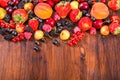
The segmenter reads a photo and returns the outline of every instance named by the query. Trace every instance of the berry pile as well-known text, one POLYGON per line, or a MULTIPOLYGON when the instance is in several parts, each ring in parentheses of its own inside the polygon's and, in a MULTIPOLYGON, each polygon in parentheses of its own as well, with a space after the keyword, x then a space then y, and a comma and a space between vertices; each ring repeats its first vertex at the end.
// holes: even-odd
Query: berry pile
POLYGON ((97 31, 101 31, 100 32, 101 35, 106 36, 110 34, 111 33, 112 35, 116 35, 120 34, 120 20, 119 16, 115 15, 110 15, 110 9, 114 11, 119 10, 120 8, 120 0, 108 0, 110 1, 104 0, 0 0, 0 33, 3 37, 6 40, 14 42, 29 40, 33 37, 35 41, 34 40, 35 46, 32 48, 36 51, 40 51, 39 47, 41 42, 46 42, 46 38, 50 38, 51 39, 51 43, 57 46, 59 46, 60 45, 58 39, 59 38, 64 41, 67 41, 69 46, 73 46, 75 45, 84 38, 86 32, 88 32, 92 35, 96 35, 97 31))

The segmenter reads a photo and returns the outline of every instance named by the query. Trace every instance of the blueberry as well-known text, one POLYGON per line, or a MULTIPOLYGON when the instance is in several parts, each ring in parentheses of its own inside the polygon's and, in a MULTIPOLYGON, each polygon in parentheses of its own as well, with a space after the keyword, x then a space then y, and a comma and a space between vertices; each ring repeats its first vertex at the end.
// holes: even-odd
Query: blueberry
POLYGON ((61 26, 62 24, 59 20, 56 24, 57 27, 61 26))
POLYGON ((34 43, 37 45, 40 45, 40 42, 36 40, 35 41, 34 43))
POLYGON ((46 38, 43 38, 39 40, 42 42, 46 42, 46 38))
POLYGON ((34 48, 33 48, 36 52, 40 50, 38 46, 34 46, 34 48))
POLYGON ((5 35, 6 31, 6 29, 5 28, 1 28, 0 30, 0 34, 3 35, 5 35))
POLYGON ((59 44, 58 40, 55 39, 51 41, 52 43, 53 44, 57 46, 59 46, 59 44))
POLYGON ((90 13, 86 13, 85 16, 90 17, 91 16, 90 13))
POLYGON ((69 20, 67 20, 65 24, 66 24, 67 27, 72 27, 73 26, 73 22, 69 20))
POLYGON ((13 1, 9 1, 8 4, 9 6, 13 6, 14 4, 14 2, 13 1))
POLYGON ((82 10, 82 14, 85 16, 87 12, 86 10, 82 10))
POLYGON ((27 25, 25 29, 26 32, 33 32, 32 28, 27 25))
POLYGON ((94 21, 96 20, 96 18, 92 16, 91 15, 91 20, 94 21))
POLYGON ((19 7, 15 6, 13 8, 14 10, 18 8, 19 7))
POLYGON ((92 0, 88 0, 88 3, 90 7, 93 5, 93 1, 92 0))
POLYGON ((10 14, 6 14, 5 18, 3 19, 7 22, 9 22, 12 18, 10 14))
POLYGON ((18 7, 19 8, 23 8, 23 7, 25 3, 25 1, 23 0, 19 2, 18 7))
POLYGON ((64 29, 62 27, 58 27, 56 31, 58 33, 59 33, 64 29))

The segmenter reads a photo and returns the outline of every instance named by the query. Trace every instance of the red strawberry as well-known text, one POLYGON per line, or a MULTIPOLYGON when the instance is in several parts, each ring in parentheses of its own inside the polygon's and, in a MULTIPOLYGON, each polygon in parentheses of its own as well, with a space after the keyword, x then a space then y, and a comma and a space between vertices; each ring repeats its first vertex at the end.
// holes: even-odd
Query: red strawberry
POLYGON ((112 0, 108 2, 109 9, 110 7, 112 10, 116 10, 120 9, 120 0, 112 0))
POLYGON ((116 22, 112 22, 109 26, 109 28, 110 32, 114 35, 116 35, 120 34, 120 24, 116 22))
POLYGON ((92 26, 92 22, 90 18, 88 17, 82 17, 79 22, 78 25, 81 30, 85 31, 89 30, 92 26))
POLYGON ((32 37, 32 33, 30 32, 24 32, 24 37, 28 40, 32 37))
POLYGON ((76 10, 72 10, 70 13, 70 19, 71 21, 76 22, 81 18, 82 14, 82 11, 81 13, 79 9, 74 9, 76 10))
POLYGON ((60 18, 66 18, 66 17, 70 11, 71 10, 71 6, 69 2, 63 1, 62 1, 58 3, 55 7, 56 12, 62 17, 60 18))
POLYGON ((36 19, 32 19, 30 21, 29 19, 28 25, 34 30, 32 31, 36 31, 38 29, 39 21, 36 19))
POLYGON ((8 2, 12 0, 0 0, 0 6, 5 8, 6 7, 8 6, 8 2))

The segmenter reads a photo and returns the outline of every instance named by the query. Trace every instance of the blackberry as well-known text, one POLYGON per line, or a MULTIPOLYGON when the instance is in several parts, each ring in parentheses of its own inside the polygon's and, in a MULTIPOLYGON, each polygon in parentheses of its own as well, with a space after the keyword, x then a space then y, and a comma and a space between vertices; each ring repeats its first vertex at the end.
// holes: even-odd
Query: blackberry
POLYGON ((48 32, 44 32, 44 35, 45 37, 49 37, 50 36, 48 32))
POLYGON ((58 27, 56 31, 58 33, 59 33, 64 29, 62 27, 58 27))
POLYGON ((9 22, 12 18, 10 14, 6 14, 5 18, 3 19, 7 22, 9 22))
POLYGON ((55 39, 51 41, 52 43, 53 44, 57 46, 59 46, 59 44, 58 40, 55 39))
POLYGON ((26 2, 32 2, 32 0, 23 0, 26 2))
POLYGON ((66 25, 66 20, 65 19, 61 19, 60 21, 63 27, 64 26, 66 25))
POLYGON ((34 48, 33 48, 36 52, 40 50, 38 46, 34 46, 34 48))
POLYGON ((73 26, 73 22, 69 20, 67 20, 65 24, 67 27, 72 27, 73 26))
POLYGON ((57 37, 58 35, 54 32, 56 31, 52 30, 49 32, 49 35, 53 37, 57 37))
POLYGON ((23 7, 25 3, 25 1, 23 0, 19 2, 18 7, 19 8, 23 8, 23 7))
POLYGON ((38 29, 41 30, 42 30, 42 25, 43 27, 44 23, 39 23, 38 29))
POLYGON ((57 27, 62 26, 62 24, 59 20, 56 24, 57 27))
POLYGON ((33 19, 31 18, 36 17, 35 13, 33 12, 35 11, 30 11, 29 14, 29 19, 33 19))
POLYGON ((1 35, 5 35, 6 33, 6 29, 5 28, 1 28, 0 31, 0 32, 1 35))
POLYGON ((25 29, 26 32, 33 32, 32 28, 27 25, 25 29))
POLYGON ((13 36, 12 34, 8 34, 3 36, 5 40, 10 40, 14 37, 13 36))
POLYGON ((110 18, 106 18, 105 20, 104 18, 104 24, 108 25, 109 24, 113 21, 110 20, 110 18))

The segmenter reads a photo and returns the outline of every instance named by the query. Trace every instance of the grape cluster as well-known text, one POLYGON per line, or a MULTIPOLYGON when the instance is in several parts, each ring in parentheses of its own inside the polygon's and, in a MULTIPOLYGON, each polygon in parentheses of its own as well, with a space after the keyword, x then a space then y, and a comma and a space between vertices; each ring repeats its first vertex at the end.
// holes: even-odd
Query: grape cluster
POLYGON ((82 40, 85 35, 85 32, 81 32, 79 31, 75 33, 71 36, 70 41, 68 41, 68 45, 71 46, 75 45, 80 41, 82 40))

